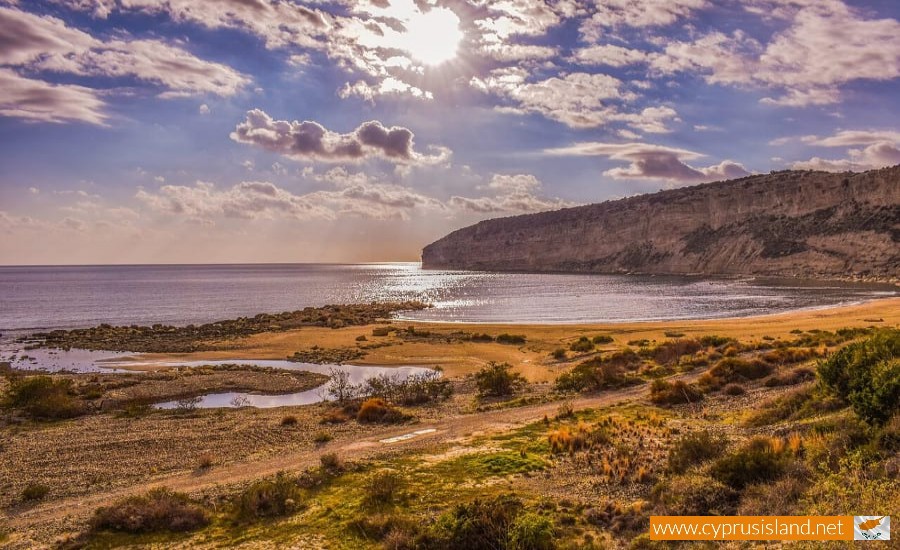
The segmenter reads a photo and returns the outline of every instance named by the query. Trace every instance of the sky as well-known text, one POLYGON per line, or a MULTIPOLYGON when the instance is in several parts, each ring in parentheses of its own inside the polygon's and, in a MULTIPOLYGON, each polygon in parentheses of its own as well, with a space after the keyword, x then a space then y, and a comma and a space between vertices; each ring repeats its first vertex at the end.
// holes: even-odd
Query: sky
POLYGON ((83 264, 418 261, 421 247, 449 232, 485 219, 568 207, 676 187, 786 169, 860 171, 900 163, 900 3, 893 0, 362 0, 0 0, 0 264, 83 264))

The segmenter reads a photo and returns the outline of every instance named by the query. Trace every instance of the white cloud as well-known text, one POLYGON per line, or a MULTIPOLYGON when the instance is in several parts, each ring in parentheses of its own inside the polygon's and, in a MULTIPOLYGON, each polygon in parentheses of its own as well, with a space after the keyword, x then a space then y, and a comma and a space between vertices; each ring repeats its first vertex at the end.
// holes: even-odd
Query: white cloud
POLYGON ((596 45, 580 48, 573 53, 573 61, 586 65, 605 65, 615 67, 620 67, 642 63, 648 61, 648 54, 642 51, 609 44, 603 45, 596 45))
MULTIPOLYGON (((793 163, 792 167, 796 169, 806 169, 830 171, 862 171, 900 164, 900 132, 889 130, 842 130, 831 136, 824 137, 812 136, 804 136, 798 139, 807 145, 835 148, 849 148, 846 152, 847 158, 839 159, 828 159, 820 157, 813 157, 807 160, 793 163), (857 149, 852 146, 862 146, 857 149)), ((777 142, 785 143, 792 138, 782 138, 777 142)))
POLYGON ((621 27, 658 27, 672 24, 709 5, 708 0, 592 0, 588 8, 592 15, 581 24, 581 31, 585 39, 589 41, 595 41, 609 29, 621 27))
POLYGON ((759 0, 748 8, 775 18, 784 18, 790 22, 787 28, 775 34, 767 44, 763 45, 739 30, 728 36, 720 32, 712 32, 692 42, 672 42, 666 45, 665 54, 653 56, 652 67, 664 73, 686 71, 702 73, 708 82, 734 85, 763 87, 778 92, 777 96, 763 98, 763 103, 783 106, 832 105, 840 100, 840 86, 855 80, 891 80, 900 76, 900 21, 893 19, 868 19, 859 11, 839 1, 805 2, 759 0))

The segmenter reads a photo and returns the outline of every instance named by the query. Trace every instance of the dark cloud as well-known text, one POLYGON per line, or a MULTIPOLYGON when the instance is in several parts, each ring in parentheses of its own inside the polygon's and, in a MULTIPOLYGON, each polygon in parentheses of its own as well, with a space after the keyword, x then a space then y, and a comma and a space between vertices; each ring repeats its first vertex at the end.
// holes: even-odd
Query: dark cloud
POLYGON ((255 109, 248 112, 244 121, 238 124, 230 136, 234 141, 257 146, 295 159, 331 162, 361 161, 371 158, 381 158, 402 164, 434 164, 442 162, 449 158, 449 149, 431 146, 432 154, 416 152, 413 131, 403 127, 387 127, 377 121, 365 122, 350 133, 343 134, 331 131, 315 121, 291 121, 275 120, 262 110, 255 109))

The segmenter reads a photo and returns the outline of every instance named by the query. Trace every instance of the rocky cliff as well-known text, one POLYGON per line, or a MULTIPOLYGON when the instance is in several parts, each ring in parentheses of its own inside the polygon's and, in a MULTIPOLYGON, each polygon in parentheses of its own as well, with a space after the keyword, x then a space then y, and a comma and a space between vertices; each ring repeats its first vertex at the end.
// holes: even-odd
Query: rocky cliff
POLYGON ((833 173, 809 171, 786 171, 665 191, 608 202, 548 212, 488 220, 454 232, 424 248, 422 256, 423 267, 477 270, 729 275, 735 274, 819 278, 848 278, 891 281, 900 280, 900 165, 861 173, 833 173))

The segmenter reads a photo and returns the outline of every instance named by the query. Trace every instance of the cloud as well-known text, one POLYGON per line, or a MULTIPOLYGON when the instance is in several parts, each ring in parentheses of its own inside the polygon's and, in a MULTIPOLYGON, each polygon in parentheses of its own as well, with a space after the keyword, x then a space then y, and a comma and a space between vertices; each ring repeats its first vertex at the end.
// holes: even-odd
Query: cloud
POLYGON ((789 22, 785 29, 775 33, 770 41, 764 45, 740 31, 727 35, 720 32, 712 32, 691 42, 671 42, 666 45, 664 54, 653 56, 651 67, 664 73, 684 71, 703 73, 707 82, 772 89, 781 95, 761 99, 766 104, 797 107, 832 104, 840 101, 840 86, 855 80, 885 81, 900 77, 900 22, 895 19, 868 19, 859 11, 839 1, 809 2, 759 0, 748 4, 748 8, 769 18, 783 18, 789 22))
POLYGON ((207 104, 201 104, 198 109, 198 113, 202 115, 206 115, 210 114, 211 110, 207 104))
POLYGON ((644 143, 623 143, 581 142, 568 147, 544 150, 546 154, 562 156, 603 156, 615 160, 629 162, 628 166, 607 170, 603 174, 615 179, 643 179, 664 180, 672 182, 699 182, 742 177, 751 174, 741 164, 729 160, 704 168, 695 168, 684 162, 698 159, 706 155, 683 149, 644 143))
POLYGON ((595 45, 582 48, 575 51, 573 55, 573 61, 586 65, 605 65, 615 67, 622 67, 646 62, 648 59, 648 54, 642 51, 609 44, 603 45, 595 45))
POLYGON ((203 60, 176 46, 157 40, 133 40, 127 37, 104 41, 80 30, 69 27, 62 20, 48 15, 40 16, 12 7, 0 6, 0 64, 4 80, 11 88, 4 87, 1 115, 39 121, 57 122, 80 121, 101 125, 106 117, 102 114, 104 105, 99 96, 110 91, 83 86, 51 84, 31 76, 47 72, 81 76, 113 78, 130 77, 162 87, 161 98, 208 93, 223 96, 231 96, 249 82, 249 78, 227 66, 203 60), (29 77, 20 76, 24 71, 29 77))
POLYGON ((0 98, 0 116, 20 118, 28 121, 62 123, 77 121, 104 126, 108 117, 104 112, 105 104, 92 89, 75 85, 53 84, 38 80, 23 77, 11 70, 0 68, 0 89, 4 90, 0 98))
POLYGON ((299 160, 331 162, 356 162, 378 157, 399 164, 438 164, 446 162, 451 155, 448 149, 434 146, 430 148, 432 155, 416 152, 413 131, 403 127, 387 127, 378 121, 365 122, 350 133, 342 134, 331 131, 315 121, 293 121, 275 120, 262 110, 255 109, 248 112, 244 121, 238 124, 230 136, 236 142, 249 144, 299 160))
POLYGON ((135 197, 146 206, 157 212, 179 216, 189 219, 209 219, 217 217, 248 219, 282 217, 297 219, 333 219, 333 213, 306 197, 296 195, 267 182, 243 182, 226 189, 219 189, 212 183, 198 181, 194 186, 170 185, 161 186, 155 193, 140 188, 135 197))
POLYGON ((669 25, 709 5, 708 0, 594 0, 589 3, 588 10, 593 13, 590 17, 582 22, 580 30, 584 38, 589 41, 594 41, 611 28, 626 27, 655 27, 669 25))
MULTIPOLYGON (((154 15, 166 14, 175 22, 190 22, 210 29, 231 28, 243 30, 261 37, 269 48, 277 48, 292 45, 315 47, 318 43, 317 38, 330 29, 331 16, 322 11, 291 2, 283 2, 260 0, 121 0, 116 1, 102 0, 107 7, 104 11, 108 14, 112 9, 108 7, 115 3, 115 10, 122 12, 141 12, 154 15)), ((77 0, 80 5, 90 8, 92 3, 86 0, 77 0)))
POLYGON ((512 175, 494 174, 486 187, 496 192, 496 196, 473 197, 452 196, 448 202, 449 206, 461 210, 484 214, 513 213, 527 213, 558 209, 573 205, 572 203, 558 199, 545 198, 537 195, 543 185, 536 177, 530 174, 516 174, 512 175))
POLYGON ((604 74, 572 73, 535 82, 526 82, 527 72, 517 68, 506 68, 492 71, 486 79, 474 78, 471 83, 476 88, 500 95, 515 102, 515 107, 505 108, 504 112, 523 113, 536 113, 574 128, 587 128, 600 126, 610 121, 616 110, 606 101, 620 99, 628 94, 621 89, 623 83, 617 78, 604 74))
MULTIPOLYGON (((804 136, 799 138, 801 142, 814 146, 837 148, 849 148, 846 153, 848 158, 840 159, 828 159, 820 157, 813 157, 807 160, 793 163, 792 167, 796 169, 805 169, 831 171, 862 171, 900 164, 900 132, 888 130, 842 130, 833 135, 822 138, 815 136, 804 136), (850 148, 854 146, 864 146, 860 148, 850 148)), ((783 143, 792 138, 781 138, 778 142, 783 143)))

